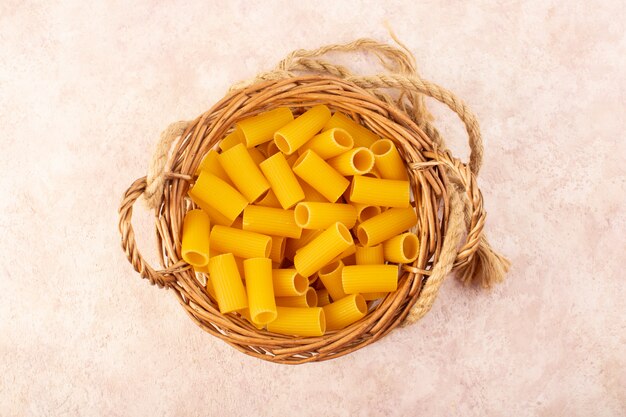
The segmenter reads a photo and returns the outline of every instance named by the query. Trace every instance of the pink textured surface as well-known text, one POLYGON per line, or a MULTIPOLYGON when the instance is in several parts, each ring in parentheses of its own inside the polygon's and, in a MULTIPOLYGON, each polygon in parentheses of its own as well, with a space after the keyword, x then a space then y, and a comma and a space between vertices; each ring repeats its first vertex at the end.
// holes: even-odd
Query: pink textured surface
MULTIPOLYGON (((2 131, 0 190, 0 416, 73 415, 141 416, 260 415, 598 416, 626 415, 624 264, 626 260, 626 184, 625 157, 626 43, 624 2, 515 1, 433 2, 304 2, 201 2, 165 6, 157 2, 110 2, 85 6, 81 1, 33 2, 3 1, 0 5, 0 120, 2 131), (222 96, 230 84, 270 68, 289 51, 367 36, 386 40, 385 19, 414 53, 424 75, 458 93, 479 115, 486 143, 485 163, 480 180, 489 214, 487 230, 493 244, 514 261, 507 281, 490 292, 464 288, 451 277, 444 285, 432 312, 414 326, 398 330, 372 346, 336 361, 297 367, 278 366, 244 356, 198 329, 187 317, 171 293, 150 287, 133 272, 119 247, 116 210, 122 193, 133 179, 143 175, 160 130, 173 120, 194 118, 222 96)), ((455 155, 467 155, 462 126, 440 106, 432 107, 455 155)), ((154 253, 149 213, 137 209, 136 229, 143 252, 154 253)), ((355 59, 363 69, 372 60, 355 59)))

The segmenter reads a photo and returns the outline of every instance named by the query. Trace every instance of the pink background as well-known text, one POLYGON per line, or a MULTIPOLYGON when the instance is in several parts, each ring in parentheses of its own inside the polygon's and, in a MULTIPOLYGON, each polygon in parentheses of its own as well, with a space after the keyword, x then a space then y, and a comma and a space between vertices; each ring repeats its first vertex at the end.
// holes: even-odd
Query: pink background
MULTIPOLYGON (((0 4, 0 226, 0 415, 5 416, 57 415, 156 416, 316 415, 611 416, 626 415, 624 264, 626 260, 626 158, 625 2, 515 1, 376 2, 315 1, 182 3, 113 1, 87 6, 76 0, 37 3, 3 0, 0 4), (116 211, 123 192, 133 179, 143 176, 160 131, 171 121, 193 118, 219 99, 231 84, 268 69, 291 50, 368 37, 389 41, 385 20, 415 54, 424 76, 458 93, 479 116, 485 140, 485 162, 480 181, 489 214, 486 230, 493 244, 514 261, 507 281, 491 291, 469 289, 448 278, 431 313, 414 326, 397 330, 378 343, 339 360, 299 367, 278 366, 248 357, 202 332, 189 320, 170 292, 151 287, 134 273, 120 250, 116 211)), ((431 107, 455 155, 467 157, 463 127, 441 105, 431 107)), ((139 207, 135 222, 141 249, 155 260, 150 214, 139 207)), ((360 57, 354 61, 359 68, 377 72, 371 61, 360 57)))

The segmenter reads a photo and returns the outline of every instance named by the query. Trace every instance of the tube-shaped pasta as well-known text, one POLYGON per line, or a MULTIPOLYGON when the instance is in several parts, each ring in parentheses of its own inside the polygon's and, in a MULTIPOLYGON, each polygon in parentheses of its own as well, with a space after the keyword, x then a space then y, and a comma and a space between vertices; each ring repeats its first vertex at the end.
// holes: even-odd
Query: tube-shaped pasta
POLYGON ((356 210, 357 214, 357 222, 361 223, 381 213, 381 209, 379 206, 371 205, 356 203, 352 203, 356 210))
POLYGON ((315 136, 309 141, 302 146, 299 150, 300 155, 306 151, 306 150, 311 149, 320 156, 324 160, 337 156, 350 150, 354 146, 354 141, 348 132, 343 129, 333 128, 334 129, 327 130, 315 136))
POLYGON ((361 294, 366 301, 370 301, 379 299, 384 297, 389 293, 385 292, 376 292, 374 293, 365 293, 361 294))
POLYGON ((284 126, 293 121, 293 114, 289 108, 282 107, 262 113, 258 115, 242 120, 237 123, 237 128, 242 134, 246 147, 250 148, 273 139, 274 132, 284 126))
POLYGON ((346 296, 346 294, 343 289, 342 280, 342 271, 345 266, 342 261, 338 261, 321 268, 318 274, 320 279, 329 293, 332 300, 339 300, 346 296))
POLYGON ((335 202, 343 194, 350 182, 315 153, 314 151, 308 150, 298 158, 293 167, 294 173, 325 197, 329 202, 335 202))
MULTIPOLYGON (((212 281, 210 277, 211 276, 206 276, 206 283, 205 288, 207 293, 215 300, 217 300, 215 289, 212 281)), ((207 266, 207 274, 208 272, 208 264, 207 266)))
POLYGON ((277 297, 285 297, 300 296, 306 293, 309 283, 307 278, 299 275, 295 269, 274 269, 272 272, 274 295, 277 297))
POLYGON ((265 160, 265 156, 261 153, 261 151, 256 148, 249 148, 248 151, 252 159, 257 166, 258 166, 265 160))
POLYGON ((319 307, 322 307, 331 303, 330 297, 327 289, 326 288, 322 288, 322 289, 317 290, 318 304, 319 307))
POLYGON ((342 271, 342 286, 346 294, 384 292, 389 292, 397 290, 398 276, 398 269, 397 265, 355 265, 353 266, 345 266, 342 271))
POLYGON ((272 267, 270 258, 252 258, 244 260, 244 266, 246 281, 246 286, 250 315, 253 322, 257 324, 266 324, 274 320, 277 314, 272 281, 272 267))
POLYGON ((345 263, 343 264, 346 265, 346 261, 343 260, 347 258, 348 258, 355 254, 356 250, 356 248, 355 244, 352 244, 345 250, 339 255, 329 262, 327 263, 329 264, 333 263, 337 261, 341 260, 345 263))
POLYGON ((238 191, 216 176, 206 171, 201 171, 195 183, 188 193, 194 202, 203 209, 207 206, 211 207, 221 214, 231 223, 234 221, 248 204, 248 202, 238 191))
POLYGON ((356 258, 355 253, 353 253, 341 259, 345 266, 346 265, 355 265, 356 263, 356 258))
POLYGON ((295 222, 293 210, 285 210, 276 208, 250 205, 244 210, 243 217, 243 229, 246 230, 276 236, 280 236, 294 238, 300 238, 302 230, 295 222))
POLYGON ((312 275, 318 270, 347 249, 354 244, 352 236, 347 228, 341 223, 337 222, 327 229, 305 246, 298 250, 294 258, 294 266, 301 275, 308 277, 312 275))
POLYGON ((304 246, 310 242, 316 237, 324 231, 322 230, 303 229, 300 239, 288 239, 286 244, 285 255, 286 258, 292 260, 299 249, 304 246))
POLYGON ((368 247, 360 245, 356 245, 356 264, 361 265, 384 264, 385 260, 384 252, 382 243, 374 246, 368 247))
POLYGON ((183 225, 182 241, 181 254, 183 259, 189 264, 195 267, 202 267, 208 265, 209 257, 209 243, 210 223, 209 216, 202 210, 195 209, 188 211, 185 215, 183 225))
POLYGON ((368 173, 374 166, 374 162, 375 162, 373 153, 368 148, 362 147, 358 147, 327 160, 328 164, 341 174, 345 176, 362 175, 368 173))
POLYGON ((241 277, 239 273, 232 252, 227 254, 219 255, 211 258, 209 262, 209 273, 215 290, 216 296, 220 311, 223 314, 249 307, 246 292, 241 277))
POLYGON ((351 228, 355 225, 357 216, 356 209, 352 206, 348 204, 313 202, 301 202, 296 205, 294 212, 296 224, 300 227, 306 229, 325 229, 337 222, 343 223, 347 228, 351 228))
POLYGON ((287 238, 280 236, 271 236, 272 240, 272 246, 271 251, 269 257, 273 262, 279 263, 283 261, 285 252, 287 238))
POLYGON ((307 183, 300 178, 299 182, 303 191, 305 195, 304 201, 319 202, 327 202, 330 201, 319 192, 307 183))
POLYGON ((355 175, 352 180, 349 198, 351 202, 363 204, 403 208, 409 207, 410 203, 410 185, 409 181, 380 179, 355 175))
POLYGON ((368 308, 364 298, 359 294, 352 294, 323 307, 325 314, 327 326, 327 330, 337 330, 342 329, 364 317, 367 313, 368 308))
POLYGON ((270 189, 260 200, 255 203, 255 205, 260 206, 268 207, 281 208, 281 205, 279 201, 273 191, 270 189))
POLYGON ((347 131, 352 136, 355 147, 368 147, 381 138, 373 132, 339 112, 335 112, 334 114, 323 128, 322 130, 325 131, 334 128, 341 128, 347 131))
POLYGON ((308 280, 309 286, 311 286, 317 282, 319 277, 317 273, 310 276, 309 275, 308 280))
POLYGON ((223 139, 219 142, 219 148, 223 151, 227 150, 238 144, 243 142, 243 137, 241 133, 238 129, 236 129, 229 134, 223 139))
POLYGON ((408 180, 408 176, 406 167, 394 143, 388 139, 380 139, 370 146, 370 150, 373 152, 375 159, 375 166, 382 177, 382 178, 396 180, 408 180))
POLYGON ((314 288, 308 287, 304 294, 298 296, 276 297, 276 305, 280 306, 289 307, 316 307, 318 302, 317 294, 314 288))
POLYGON ((250 203, 254 202, 265 192, 271 187, 243 144, 238 144, 223 153, 219 155, 219 161, 226 172, 239 191, 243 194, 250 203))
POLYGON ((407 232, 394 237, 388 240, 383 243, 384 256, 387 261, 398 263, 411 263, 417 259, 419 251, 419 241, 417 236, 413 233, 407 232))
POLYGON ((223 253, 231 253, 235 256, 243 258, 254 258, 259 257, 263 258, 268 257, 271 251, 272 241, 271 237, 262 234, 256 233, 250 231, 237 229, 218 225, 213 227, 210 236, 210 243, 213 250, 223 253))
POLYGON ((238 310, 238 313, 243 317, 251 324, 256 328, 260 330, 264 328, 265 327, 264 323, 263 325, 255 323, 252 319, 249 308, 245 308, 245 309, 238 310))
POLYGON ((277 307, 277 318, 267 325, 267 330, 274 333, 288 335, 303 336, 307 337, 321 336, 325 333, 326 329, 324 310, 320 307, 309 308, 277 307))
POLYGON ((206 171, 216 176, 227 183, 231 186, 234 186, 228 175, 224 169, 219 161, 219 153, 215 150, 210 150, 204 157, 201 162, 195 174, 199 176, 202 171, 206 171))
POLYGON ((313 107, 286 125, 277 130, 274 135, 274 141, 279 149, 285 154, 290 155, 312 138, 318 133, 331 117, 330 110, 324 105, 318 105, 313 107))
POLYGON ((359 243, 365 246, 374 246, 399 234, 407 230, 416 225, 417 221, 417 215, 413 208, 402 209, 398 208, 391 208, 378 215, 358 225, 356 231, 359 243))
POLYGON ((282 153, 277 153, 264 161, 260 164, 260 168, 270 184, 272 190, 281 204, 282 208, 287 209, 292 207, 300 201, 304 200, 305 195, 296 177, 291 169, 282 153))
POLYGON ((275 154, 280 152, 280 151, 277 146, 273 140, 269 140, 271 141, 264 143, 266 144, 260 145, 263 147, 266 157, 268 158, 275 154))

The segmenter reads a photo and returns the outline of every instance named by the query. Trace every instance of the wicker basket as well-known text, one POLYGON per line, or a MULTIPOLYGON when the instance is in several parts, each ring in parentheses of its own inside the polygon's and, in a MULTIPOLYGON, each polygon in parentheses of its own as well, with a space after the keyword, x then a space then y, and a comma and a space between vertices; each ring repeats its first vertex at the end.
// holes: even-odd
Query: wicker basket
POLYGON ((123 247, 134 269, 153 284, 172 289, 187 313, 201 328, 247 354, 278 363, 293 364, 331 359, 347 354, 376 341, 402 323, 412 323, 428 312, 446 275, 453 269, 464 282, 481 282, 485 287, 502 279, 508 267, 508 261, 491 250, 483 234, 485 219, 482 196, 476 182, 482 154, 482 143, 476 119, 463 103, 448 91, 418 77, 412 55, 402 49, 362 38, 346 45, 333 45, 311 51, 297 50, 279 64, 276 70, 259 75, 253 80, 235 87, 208 111, 192 121, 173 123, 162 135, 147 177, 136 180, 125 193, 120 209, 120 229, 123 247), (195 171, 205 153, 219 142, 238 120, 281 106, 288 106, 297 113, 321 103, 350 115, 380 136, 392 139, 397 145, 408 169, 418 217, 416 230, 421 242, 419 257, 413 264, 404 266, 397 290, 378 303, 374 303, 366 317, 344 329, 318 337, 291 337, 258 330, 237 314, 221 315, 215 301, 205 292, 203 274, 196 275, 180 256, 182 222, 185 212, 194 207, 187 195, 195 171), (434 126, 424 104, 424 95, 436 98, 457 113, 467 128, 471 150, 470 161, 467 165, 452 157, 434 126), (142 195, 155 211, 158 249, 163 269, 157 270, 146 263, 136 246, 131 220, 134 202, 142 195), (324 61, 318 57, 330 51, 375 53, 388 71, 374 76, 358 76, 343 67, 324 61))

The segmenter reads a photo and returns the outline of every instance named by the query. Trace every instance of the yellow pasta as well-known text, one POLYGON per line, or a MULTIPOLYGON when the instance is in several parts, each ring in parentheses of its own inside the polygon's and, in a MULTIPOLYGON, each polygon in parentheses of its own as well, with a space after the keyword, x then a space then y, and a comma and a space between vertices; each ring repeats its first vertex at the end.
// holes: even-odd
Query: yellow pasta
POLYGON ((245 309, 238 310, 238 313, 243 317, 252 325, 259 330, 264 328, 265 326, 266 325, 261 325, 256 323, 252 320, 249 308, 245 308, 245 309))
POLYGON ((237 128, 242 134, 246 147, 250 148, 271 140, 272 140, 275 131, 293 121, 293 116, 290 109, 284 107, 268 111, 241 121, 237 123, 237 128))
POLYGON ((243 144, 238 144, 218 156, 222 166, 236 187, 247 200, 251 203, 258 199, 260 196, 270 188, 269 184, 243 144))
POLYGON ((362 147, 357 147, 337 156, 327 160, 328 164, 341 174, 345 176, 362 175, 368 173, 374 166, 375 161, 373 153, 368 148, 362 147))
MULTIPOLYGON (((341 259, 345 266, 346 265, 355 265, 356 263, 356 258, 355 253, 353 253, 341 259)), ((356 252, 356 249, 355 250, 356 252)))
POLYGON ((316 237, 324 231, 322 230, 303 229, 300 239, 288 239, 286 244, 285 255, 286 258, 292 260, 299 249, 304 246, 310 242, 316 237))
POLYGON ((354 146, 354 141, 348 132, 343 129, 333 128, 334 129, 327 130, 315 136, 299 149, 299 153, 301 154, 310 149, 319 155, 324 160, 337 156, 350 150, 354 146))
POLYGON ((274 333, 288 335, 312 337, 321 336, 326 332, 326 325, 324 312, 321 307, 307 308, 281 307, 277 307, 277 318, 267 325, 267 330, 274 333))
POLYGON ((272 246, 271 251, 269 257, 272 261, 278 263, 282 262, 285 256, 286 241, 287 239, 286 237, 278 236, 271 236, 272 240, 272 246))
POLYGON ((335 202, 349 186, 349 181, 345 178, 315 153, 311 150, 307 150, 298 158, 293 167, 294 173, 325 197, 329 202, 335 202))
POLYGON ((318 275, 317 273, 313 275, 308 277, 308 281, 310 287, 311 286, 318 281, 318 275))
POLYGON ((331 117, 330 110, 324 105, 318 105, 313 107, 286 125, 277 130, 274 135, 274 141, 281 152, 290 155, 312 138, 318 133, 331 117))
POLYGON ((409 181, 379 179, 362 176, 354 176, 352 180, 349 199, 354 203, 391 207, 405 208, 410 206, 410 185, 409 181))
POLYGON ((281 208, 281 204, 272 190, 268 190, 268 191, 265 195, 261 197, 261 199, 256 202, 255 205, 267 207, 281 208))
POLYGON ((327 289, 326 288, 322 288, 322 289, 317 290, 318 304, 319 307, 322 307, 326 305, 330 304, 331 300, 327 289))
POLYGON ((346 294, 383 292, 390 292, 396 290, 398 281, 398 269, 397 265, 355 265, 353 266, 345 266, 342 271, 342 286, 346 294))
POLYGON ((236 129, 229 134, 223 139, 219 142, 219 148, 223 151, 227 150, 238 144, 243 142, 243 137, 241 133, 238 129, 236 129))
MULTIPOLYGON (((305 196, 304 201, 319 202, 326 202, 330 201, 319 192, 304 181, 300 178, 299 182, 303 191, 305 196)), ((348 190, 349 188, 345 189, 348 190)))
POLYGON ((274 320, 277 314, 272 281, 272 267, 270 258, 252 258, 244 260, 244 266, 246 281, 246 286, 250 315, 253 322, 257 324, 266 324, 274 320))
POLYGON ((209 217, 204 211, 196 209, 188 211, 185 215, 183 225, 181 254, 183 259, 189 264, 195 267, 203 267, 208 265, 209 257, 209 244, 210 222, 209 217))
POLYGON ((285 210, 276 208, 250 205, 243 211, 243 229, 246 230, 276 236, 280 236, 294 238, 300 238, 302 230, 296 223, 293 210, 285 210))
POLYGON ((394 143, 388 139, 380 139, 370 146, 370 150, 373 152, 375 159, 375 167, 382 177, 382 178, 396 180, 408 180, 408 176, 406 167, 394 143))
POLYGON ((325 315, 327 330, 340 330, 357 321, 364 317, 367 313, 367 304, 364 298, 359 294, 352 294, 323 307, 325 315))
POLYGON ((374 293, 365 293, 361 294, 366 301, 370 301, 375 300, 382 298, 383 298, 389 293, 385 292, 378 292, 374 293))
MULTIPOLYGON (((215 289, 212 281, 210 277, 211 276, 206 276, 206 283, 205 288, 207 293, 215 300, 217 300, 215 289)), ((208 272, 208 264, 207 266, 207 274, 208 272)))
POLYGON ((199 206, 206 211, 208 211, 207 206, 218 212, 231 223, 234 221, 248 204, 248 202, 238 191, 216 176, 206 171, 201 171, 195 183, 188 193, 192 200, 199 206))
POLYGON ((343 260, 349 258, 356 253, 356 248, 355 244, 352 244, 345 250, 339 255, 329 262, 329 264, 341 260, 344 262, 344 266, 347 262, 343 260))
POLYGON ((195 175, 200 175, 201 171, 206 171, 216 176, 227 183, 231 186, 234 186, 228 175, 224 169, 219 161, 219 153, 215 150, 210 150, 205 156, 202 160, 195 175))
POLYGON ((356 264, 359 265, 384 264, 385 260, 384 252, 382 243, 374 246, 368 247, 360 245, 356 245, 356 264))
POLYGON ((419 241, 417 236, 413 233, 407 232, 389 239, 383 243, 384 256, 387 261, 398 263, 410 263, 416 260, 419 252, 419 241))
POLYGON ((253 161, 254 161, 255 165, 259 166, 265 159, 265 156, 256 148, 249 148, 248 151, 253 161))
POLYGON ((364 246, 374 246, 399 234, 407 230, 416 225, 417 221, 417 215, 413 208, 402 209, 398 208, 391 208, 374 217, 373 217, 357 226, 356 232, 359 243, 364 246))
POLYGON ((209 273, 214 287, 219 308, 223 314, 243 309, 248 307, 248 301, 245 288, 235 262, 234 257, 230 252, 226 254, 211 257, 209 263, 209 273))
POLYGON ((273 140, 267 142, 258 148, 262 148, 263 152, 267 158, 268 158, 275 154, 280 152, 280 151, 277 146, 273 140))
POLYGON ((351 228, 355 225, 357 216, 356 209, 352 206, 348 204, 329 203, 327 202, 301 202, 296 205, 294 212, 296 225, 304 229, 325 229, 337 222, 343 223, 347 228, 351 228))
POLYGON ((342 278, 342 271, 345 266, 342 261, 337 261, 328 265, 327 265, 320 269, 319 274, 319 278, 322 282, 327 290, 332 300, 338 300, 344 298, 346 294, 343 289, 342 278))
POLYGON ((231 253, 235 256, 243 258, 254 258, 259 257, 263 258, 268 257, 271 251, 272 240, 270 236, 265 235, 245 230, 236 229, 218 225, 213 227, 210 236, 210 243, 213 250, 223 253, 231 253))
POLYGON ((304 295, 307 291, 309 283, 307 278, 299 275, 295 269, 273 269, 272 274, 274 295, 277 297, 288 297, 304 295))
POLYGON ((355 147, 368 147, 381 138, 373 132, 339 112, 335 112, 328 122, 323 128, 324 131, 334 128, 339 128, 343 129, 349 133, 353 139, 355 147))
POLYGON ((381 209, 379 206, 371 205, 356 203, 351 203, 356 210, 357 214, 357 222, 361 223, 381 213, 381 209))
POLYGON ((289 307, 316 307, 318 301, 317 294, 314 288, 308 287, 304 294, 298 296, 276 297, 276 305, 280 306, 289 307))
POLYGON ((294 257, 294 265, 296 269, 302 275, 308 277, 312 275, 323 266, 330 262, 337 256, 354 244, 352 236, 347 228, 341 223, 337 222, 324 231, 305 246, 299 249, 294 257))
POLYGON ((281 204, 282 208, 287 209, 292 207, 300 201, 304 200, 305 196, 303 191, 296 177, 291 169, 282 153, 278 153, 263 161, 260 165, 260 169, 267 179, 270 185, 272 190, 281 204))

